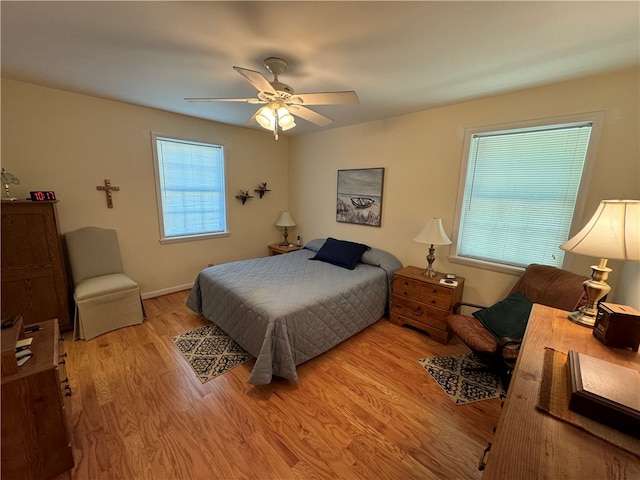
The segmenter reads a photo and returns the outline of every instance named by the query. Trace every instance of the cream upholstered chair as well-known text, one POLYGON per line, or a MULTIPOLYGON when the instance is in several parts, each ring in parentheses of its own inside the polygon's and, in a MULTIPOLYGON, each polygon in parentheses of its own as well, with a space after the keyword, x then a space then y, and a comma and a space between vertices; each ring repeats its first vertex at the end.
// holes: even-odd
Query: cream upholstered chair
POLYGON ((89 339, 119 328, 142 323, 145 317, 144 306, 140 295, 139 286, 131 279, 124 274, 116 230, 95 227, 86 227, 64 234, 74 286, 75 313, 74 320, 74 338, 89 339))

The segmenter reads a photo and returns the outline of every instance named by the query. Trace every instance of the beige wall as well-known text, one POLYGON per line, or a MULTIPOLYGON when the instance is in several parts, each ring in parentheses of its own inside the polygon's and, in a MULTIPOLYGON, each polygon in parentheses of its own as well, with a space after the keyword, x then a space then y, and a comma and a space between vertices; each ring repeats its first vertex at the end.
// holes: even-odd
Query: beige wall
MULTIPOLYGON (((602 199, 617 198, 640 198, 639 99, 639 70, 634 69, 549 86, 421 112, 414 114, 296 137, 290 141, 290 209, 305 240, 317 237, 331 236, 362 242, 388 250, 398 256, 404 265, 426 265, 427 246, 411 241, 429 217, 442 217, 445 230, 451 236, 458 186, 465 129, 469 128, 604 110, 605 120, 584 208, 582 226, 588 220, 602 199), (344 224, 335 222, 336 173, 338 169, 385 167, 382 228, 344 224)), ((448 262, 449 246, 437 246, 435 267, 439 271, 454 272, 467 278, 464 300, 489 304, 504 296, 515 282, 515 277, 448 262)), ((569 269, 588 275, 593 259, 576 256, 569 269)), ((610 278, 614 301, 621 265, 617 262, 609 262, 614 271, 610 278)))
POLYGON ((139 283, 144 294, 153 294, 190 284, 199 270, 209 264, 267 255, 266 245, 282 238, 274 224, 280 212, 287 208, 287 185, 288 138, 282 137, 276 143, 270 133, 230 126, 151 109, 2 79, 2 167, 20 178, 21 184, 11 190, 19 199, 28 196, 28 191, 39 189, 54 190, 59 200, 58 213, 62 232, 90 225, 114 228, 118 233, 126 272, 139 283), (159 244, 159 231, 150 132, 225 145, 226 158, 229 237, 163 245, 159 244), (243 205, 234 196, 242 189, 254 189, 265 180, 272 190, 261 199, 257 197, 243 205), (95 190, 107 178, 121 190, 113 194, 114 209, 106 208, 105 193, 95 190))
MULTIPOLYGON (((2 166, 19 177, 23 183, 12 191, 24 198, 33 189, 56 190, 62 232, 90 224, 118 229, 126 271, 139 282, 147 296, 190 284, 199 270, 209 264, 266 255, 266 245, 280 239, 280 232, 273 224, 282 210, 288 208, 298 226, 290 230, 290 239, 300 234, 304 241, 328 235, 362 242, 394 252, 405 265, 425 265, 426 246, 411 240, 430 216, 442 217, 446 232, 451 236, 465 128, 596 111, 605 111, 605 120, 583 216, 583 225, 603 198, 640 198, 639 79, 637 70, 627 70, 378 121, 274 141, 271 134, 8 80, 2 82, 2 166), (160 246, 150 136, 150 131, 224 144, 227 153, 229 237, 160 246), (335 222, 336 173, 338 169, 385 167, 384 205, 381 229, 335 222), (273 191, 242 206, 233 196, 241 189, 252 189, 265 180, 273 191), (106 177, 122 189, 114 194, 114 209, 106 209, 104 194, 95 189, 106 177)), ((448 263, 449 246, 438 246, 435 268, 440 271, 452 271, 467 278, 464 300, 488 304, 504 296, 515 280, 513 276, 448 263)), ((609 282, 614 288, 610 300, 630 304, 637 294, 616 286, 624 271, 625 285, 638 285, 617 262, 609 262, 614 269, 609 282)), ((593 259, 577 256, 570 269, 587 275, 593 259)))

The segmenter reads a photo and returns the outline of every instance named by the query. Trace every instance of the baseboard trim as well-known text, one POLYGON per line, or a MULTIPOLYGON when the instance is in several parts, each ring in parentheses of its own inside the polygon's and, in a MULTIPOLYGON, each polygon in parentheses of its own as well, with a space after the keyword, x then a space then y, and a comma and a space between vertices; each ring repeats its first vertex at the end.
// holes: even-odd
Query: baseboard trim
POLYGON ((168 288, 151 292, 148 292, 141 294, 142 299, 148 299, 169 294, 191 289, 194 283, 192 283, 182 285, 168 288))

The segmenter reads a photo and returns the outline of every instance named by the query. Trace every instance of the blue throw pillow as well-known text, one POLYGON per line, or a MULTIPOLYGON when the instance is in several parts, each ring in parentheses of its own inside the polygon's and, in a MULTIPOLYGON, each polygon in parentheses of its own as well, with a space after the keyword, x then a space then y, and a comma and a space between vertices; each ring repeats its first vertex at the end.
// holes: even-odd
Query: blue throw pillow
POLYGON ((498 341, 502 338, 508 337, 512 338, 521 339, 524 335, 530 312, 533 304, 520 292, 515 292, 492 306, 472 313, 498 341))
POLYGON ((361 259, 364 252, 371 248, 366 245, 358 243, 340 240, 329 237, 311 260, 317 260, 325 262, 348 269, 353 270, 357 263, 361 259))

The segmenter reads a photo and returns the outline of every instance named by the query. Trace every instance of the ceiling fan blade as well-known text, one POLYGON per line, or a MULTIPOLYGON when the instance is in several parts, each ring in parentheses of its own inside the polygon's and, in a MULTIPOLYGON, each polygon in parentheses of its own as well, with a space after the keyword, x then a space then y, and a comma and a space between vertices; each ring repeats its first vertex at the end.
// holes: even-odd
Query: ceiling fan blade
POLYGON ((189 102, 243 102, 251 104, 262 104, 267 103, 257 98, 223 98, 189 97, 183 99, 189 102))
POLYGON ((295 94, 290 100, 291 104, 304 105, 329 105, 352 104, 358 104, 359 100, 355 91, 341 91, 337 92, 329 92, 309 93, 295 94))
POLYGON ((265 77, 259 72, 235 66, 232 68, 239 73, 260 92, 265 92, 273 94, 277 94, 276 90, 273 87, 265 77))
POLYGON ((333 120, 314 111, 305 107, 298 105, 292 105, 288 107, 290 112, 294 115, 302 118, 306 120, 319 126, 326 126, 334 122, 333 120))

